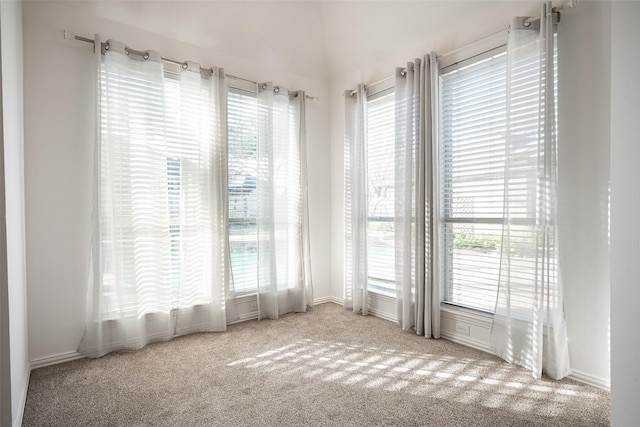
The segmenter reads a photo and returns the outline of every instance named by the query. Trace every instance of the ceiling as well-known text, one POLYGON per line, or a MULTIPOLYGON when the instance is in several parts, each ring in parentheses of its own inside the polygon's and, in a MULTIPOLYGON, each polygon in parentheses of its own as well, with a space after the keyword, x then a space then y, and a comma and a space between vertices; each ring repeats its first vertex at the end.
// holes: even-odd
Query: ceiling
POLYGON ((181 41, 259 62, 278 69, 284 69, 306 77, 325 80, 343 70, 377 62, 391 55, 398 46, 415 43, 445 29, 453 23, 471 19, 513 1, 457 1, 452 0, 376 1, 328 1, 308 0, 286 1, 112 1, 61 1, 66 5, 104 18, 165 35, 181 41))

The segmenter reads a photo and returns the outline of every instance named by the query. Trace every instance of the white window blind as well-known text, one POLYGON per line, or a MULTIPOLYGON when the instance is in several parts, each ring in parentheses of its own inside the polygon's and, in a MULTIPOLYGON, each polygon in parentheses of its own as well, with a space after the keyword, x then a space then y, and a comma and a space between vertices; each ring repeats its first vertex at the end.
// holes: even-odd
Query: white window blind
POLYGON ((494 312, 499 274, 503 213, 506 117, 506 54, 502 47, 489 54, 443 70, 440 77, 441 157, 441 208, 444 302, 494 312))
POLYGON ((394 168, 395 120, 395 98, 393 89, 388 89, 368 97, 366 122, 367 134, 367 189, 368 217, 367 234, 368 246, 367 250, 368 272, 370 286, 395 291, 394 199, 394 186, 395 172, 394 168))
POLYGON ((228 91, 228 160, 229 234, 231 270, 231 281, 236 293, 256 292, 257 288, 257 251, 258 247, 257 224, 257 194, 256 190, 257 164, 257 119, 258 115, 257 96, 255 92, 230 87, 228 91))

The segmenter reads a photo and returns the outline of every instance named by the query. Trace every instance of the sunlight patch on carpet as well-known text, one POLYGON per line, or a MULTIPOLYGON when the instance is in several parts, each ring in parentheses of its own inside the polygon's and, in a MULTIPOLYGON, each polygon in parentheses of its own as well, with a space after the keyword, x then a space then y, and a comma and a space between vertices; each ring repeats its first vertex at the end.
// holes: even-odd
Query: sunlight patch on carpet
POLYGON ((554 417, 561 416, 563 405, 572 400, 597 398, 597 394, 581 391, 579 386, 557 383, 550 380, 534 380, 528 371, 502 362, 468 358, 458 359, 452 356, 439 356, 371 347, 347 345, 339 342, 316 341, 305 339, 228 363, 227 366, 269 372, 276 371, 285 376, 297 375, 309 380, 318 380, 353 387, 378 390, 388 393, 407 393, 413 395, 434 397, 440 399, 453 399, 458 402, 478 404, 488 408, 502 408, 521 414, 528 413, 554 417), (548 398, 550 394, 554 395, 550 406, 548 398))

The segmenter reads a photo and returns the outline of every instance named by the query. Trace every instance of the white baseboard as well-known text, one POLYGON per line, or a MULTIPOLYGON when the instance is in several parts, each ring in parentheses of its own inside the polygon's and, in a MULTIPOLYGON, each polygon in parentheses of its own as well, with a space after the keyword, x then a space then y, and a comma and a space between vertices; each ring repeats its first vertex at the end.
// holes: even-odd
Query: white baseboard
POLYGON ((493 354, 488 343, 484 342, 480 340, 473 339, 472 337, 466 336, 459 334, 454 333, 450 333, 447 331, 441 330, 441 338, 472 348, 485 352, 493 354))
POLYGON ((590 385, 610 392, 611 387, 610 380, 603 379, 580 371, 573 370, 572 374, 567 377, 571 379, 588 385, 590 385))
POLYGON ((226 325, 230 325, 239 323, 251 320, 254 320, 258 318, 258 312, 256 311, 251 311, 253 312, 248 312, 239 314, 238 319, 232 322, 230 322, 226 325))
POLYGON ((369 315, 374 315, 372 316, 378 317, 391 322, 394 323, 397 321, 395 316, 389 314, 384 312, 385 311, 380 311, 373 309, 369 309, 368 312, 369 315))
POLYGON ((314 305, 317 305, 327 303, 334 303, 339 305, 343 305, 343 299, 332 296, 324 296, 326 297, 322 297, 316 298, 314 300, 314 305))
MULTIPOLYGON (((243 313, 241 309, 238 319, 234 321, 229 323, 229 325, 251 320, 255 320, 258 319, 258 314, 257 310, 255 310, 244 312, 243 313)), ((342 304, 342 301, 332 296, 327 296, 314 299, 314 305, 317 305, 325 303, 330 303, 342 304)), ((252 297, 255 299, 255 296, 252 297)))
POLYGON ((30 365, 30 369, 32 370, 43 367, 71 361, 83 358, 85 357, 82 354, 76 351, 72 352, 63 353, 51 356, 47 356, 31 360, 30 365))
MULTIPOLYGON (((395 323, 396 322, 396 318, 395 314, 387 312, 383 309, 378 309, 371 306, 368 311, 369 314, 395 323)), ((326 296, 314 300, 314 305, 317 305, 327 303, 332 303, 337 304, 341 306, 344 304, 344 299, 333 296, 326 296)), ((376 300, 385 300, 384 296, 374 295, 376 296, 371 297, 376 300)))
POLYGON ((13 427, 18 427, 22 426, 23 417, 25 408, 29 382, 30 380, 30 374, 31 370, 29 368, 26 373, 26 379, 20 398, 18 407, 19 409, 17 414, 13 417, 12 422, 13 427))

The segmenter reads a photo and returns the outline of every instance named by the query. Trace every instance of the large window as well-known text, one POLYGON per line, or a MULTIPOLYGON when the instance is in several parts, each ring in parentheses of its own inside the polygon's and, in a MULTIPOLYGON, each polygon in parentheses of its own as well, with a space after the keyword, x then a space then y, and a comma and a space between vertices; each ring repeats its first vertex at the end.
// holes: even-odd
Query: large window
POLYGON ((442 255, 445 302, 492 312, 495 306, 499 275, 503 216, 506 116, 506 54, 504 49, 497 49, 487 54, 442 70, 440 78, 441 145, 440 149, 441 175, 441 199, 442 255))
POLYGON ((212 284, 221 277, 221 261, 222 238, 208 218, 220 214, 219 205, 210 199, 218 184, 210 178, 220 171, 220 158, 215 154, 221 145, 219 113, 220 107, 215 96, 217 77, 212 75, 203 76, 195 70, 176 67, 163 67, 158 58, 151 58, 128 52, 121 43, 113 42, 109 51, 102 58, 100 74, 99 118, 100 136, 96 146, 99 151, 97 199, 97 233, 93 245, 92 263, 102 277, 92 277, 92 315, 99 320, 137 318, 145 314, 164 315, 197 306, 211 305, 213 300, 212 284))
POLYGON ((395 121, 394 111, 395 101, 393 88, 369 96, 367 103, 367 200, 368 223, 367 234, 368 245, 367 252, 369 284, 373 289, 395 291, 395 256, 394 233, 394 187, 395 171, 394 167, 395 121))
POLYGON ((228 91, 228 177, 229 233, 231 274, 230 279, 233 287, 237 293, 255 292, 257 288, 257 258, 258 254, 257 221, 257 194, 256 190, 257 164, 257 100, 256 93, 252 91, 230 87, 228 91))

